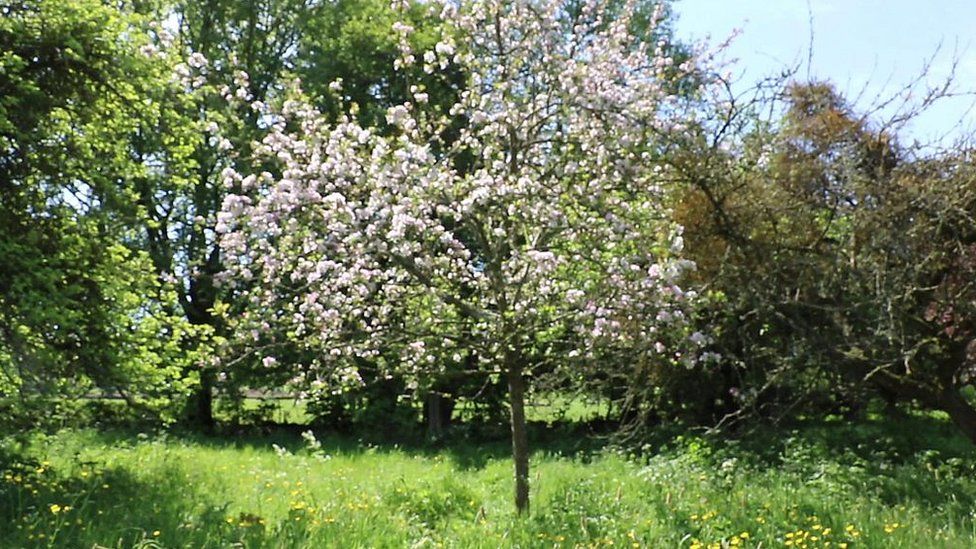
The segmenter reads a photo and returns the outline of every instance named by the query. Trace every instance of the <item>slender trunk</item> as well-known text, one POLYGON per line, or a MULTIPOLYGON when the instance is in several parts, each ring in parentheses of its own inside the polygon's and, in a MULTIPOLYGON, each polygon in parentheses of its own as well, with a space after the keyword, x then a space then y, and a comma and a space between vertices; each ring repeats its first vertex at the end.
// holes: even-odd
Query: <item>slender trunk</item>
POLYGON ((524 402, 525 394, 525 382, 521 366, 510 360, 507 369, 511 414, 511 423, 513 450, 513 457, 515 468, 515 504, 518 514, 528 513, 529 508, 529 454, 524 402))
POLYGON ((946 412, 947 412, 950 418, 973 443, 976 443, 976 411, 973 407, 957 389, 953 388, 943 392, 939 400, 939 407, 946 412))

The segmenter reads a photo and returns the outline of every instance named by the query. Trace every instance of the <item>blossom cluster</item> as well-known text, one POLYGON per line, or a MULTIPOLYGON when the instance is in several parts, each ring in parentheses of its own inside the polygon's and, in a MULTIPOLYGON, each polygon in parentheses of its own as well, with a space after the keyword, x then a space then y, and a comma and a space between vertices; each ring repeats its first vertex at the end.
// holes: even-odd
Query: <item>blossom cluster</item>
POLYGON ((330 384, 356 382, 355 364, 381 364, 418 378, 434 375, 453 361, 475 356, 481 369, 496 372, 507 353, 529 362, 545 356, 564 365, 595 358, 606 345, 691 367, 705 354, 709 338, 691 330, 687 312, 697 297, 678 285, 693 264, 680 258, 681 230, 672 224, 666 203, 668 172, 659 158, 670 137, 695 121, 690 98, 670 81, 702 71, 693 58, 677 67, 661 42, 631 33, 633 5, 610 9, 616 2, 590 0, 573 10, 567 1, 480 1, 431 5, 439 11, 445 35, 429 52, 411 52, 406 23, 394 26, 402 49, 395 70, 419 64, 432 79, 449 70, 465 75, 450 105, 432 105, 421 81, 411 86, 412 100, 389 107, 383 128, 362 127, 351 113, 331 122, 310 105, 291 100, 284 105, 256 152, 280 171, 245 174, 229 169, 223 175, 229 191, 216 225, 228 269, 221 279, 246 297, 249 307, 237 329, 257 344, 273 341, 313 351, 314 363, 297 374, 298 381, 330 384), (391 349, 398 351, 395 362, 382 358, 391 349))

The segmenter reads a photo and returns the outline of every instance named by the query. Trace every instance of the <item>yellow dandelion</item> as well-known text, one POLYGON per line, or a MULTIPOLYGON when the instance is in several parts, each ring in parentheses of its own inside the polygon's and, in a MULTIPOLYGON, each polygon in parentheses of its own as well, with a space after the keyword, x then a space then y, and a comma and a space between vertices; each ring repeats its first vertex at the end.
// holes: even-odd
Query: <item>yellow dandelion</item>
POLYGON ((49 507, 50 511, 52 514, 56 514, 60 513, 63 509, 61 505, 57 504, 51 504, 49 507))

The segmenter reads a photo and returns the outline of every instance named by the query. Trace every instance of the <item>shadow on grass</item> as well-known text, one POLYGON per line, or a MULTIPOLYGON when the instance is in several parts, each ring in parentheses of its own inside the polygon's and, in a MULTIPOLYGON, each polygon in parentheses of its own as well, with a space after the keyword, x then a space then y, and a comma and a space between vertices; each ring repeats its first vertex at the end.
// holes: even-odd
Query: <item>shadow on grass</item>
MULTIPOLYGON (((326 454, 354 456, 369 453, 398 453, 429 458, 446 455, 461 470, 481 469, 491 461, 509 459, 511 455, 511 444, 506 425, 464 423, 455 426, 439 439, 424 438, 419 428, 395 433, 384 433, 380 431, 353 434, 289 424, 226 428, 213 435, 184 430, 168 431, 165 435, 170 441, 217 449, 248 449, 272 451, 273 444, 296 454, 307 446, 300 433, 311 430, 322 445, 321 449, 326 454)), ((607 426, 598 423, 550 422, 533 422, 529 424, 530 442, 533 452, 587 461, 609 445, 607 426)), ((115 446, 134 444, 147 435, 136 431, 123 429, 110 429, 89 433, 98 443, 115 446)))
POLYGON ((742 436, 730 437, 710 437, 715 443, 735 446, 761 464, 769 466, 780 465, 797 445, 819 449, 825 458, 843 456, 874 461, 881 459, 889 465, 898 465, 915 462, 922 455, 947 459, 956 458, 973 458, 975 447, 948 421, 933 414, 919 412, 893 417, 873 416, 855 421, 833 418, 822 420, 804 420, 785 426, 761 426, 742 436))
MULTIPOLYGON (((878 417, 854 422, 830 420, 800 422, 787 427, 764 426, 737 436, 709 436, 660 428, 653 440, 632 454, 644 460, 655 456, 686 461, 710 475, 719 474, 730 460, 752 472, 772 471, 800 484, 829 483, 887 503, 912 502, 935 509, 953 500, 976 508, 976 454, 971 443, 956 433, 954 427, 943 418, 927 414, 908 414, 896 420, 878 417)), ((511 450, 505 425, 459 424, 441 440, 427 440, 413 432, 393 436, 376 433, 356 435, 314 430, 326 454, 352 456, 385 453, 431 458, 444 455, 461 470, 478 470, 492 462, 510 460, 511 450)), ((587 462, 608 447, 606 424, 540 423, 530 424, 530 443, 534 452, 587 462)), ((301 434, 308 426, 281 425, 225 431, 215 437, 180 431, 167 433, 167 442, 223 449, 243 448, 271 452, 274 444, 298 454, 305 446, 301 434)), ((129 493, 137 504, 174 510, 185 505, 185 499, 168 503, 167 497, 188 490, 173 479, 150 486, 139 486, 136 479, 120 479, 121 486, 134 485, 129 493)), ((139 442, 138 432, 116 430, 88 433, 94 443, 116 446, 139 442)), ((209 504, 199 503, 196 513, 203 517, 209 504)))
POLYGON ((973 508, 976 504, 976 448, 945 419, 929 413, 909 413, 896 418, 876 416, 856 421, 841 420, 801 421, 787 427, 762 426, 737 437, 719 436, 682 437, 660 447, 660 453, 693 459, 706 470, 720 471, 728 462, 752 471, 776 471, 796 480, 797 484, 832 484, 890 505, 910 502, 935 510, 950 504, 973 508))
MULTIPOLYGON (((931 414, 913 413, 895 419, 877 416, 855 421, 837 419, 800 421, 786 426, 761 425, 743 433, 702 434, 701 430, 683 429, 678 425, 658 427, 639 447, 632 445, 627 453, 641 455, 686 451, 689 440, 707 446, 709 455, 720 462, 733 453, 740 460, 760 468, 790 467, 793 460, 803 463, 815 458, 825 461, 859 461, 876 463, 885 467, 916 464, 922 459, 933 465, 945 462, 964 462, 976 465, 974 446, 943 418, 931 414)), ((386 431, 375 430, 352 433, 292 424, 223 427, 215 436, 177 429, 165 433, 173 441, 213 448, 246 448, 270 451, 273 444, 296 453, 305 447, 301 432, 312 430, 325 453, 355 456, 363 453, 392 452, 429 457, 446 454, 460 467, 466 469, 483 468, 490 460, 507 459, 512 454, 507 424, 458 423, 438 440, 425 437, 420 427, 386 431)), ((613 447, 612 425, 598 421, 586 422, 529 422, 530 445, 533 452, 587 461, 609 447, 613 447)), ((138 431, 120 428, 91 432, 100 442, 113 445, 131 444, 146 436, 138 431)))
POLYGON ((164 546, 205 547, 245 542, 259 532, 241 532, 225 521, 227 504, 217 502, 188 483, 181 468, 172 465, 155 468, 152 475, 142 478, 123 468, 76 466, 67 478, 30 463, 31 469, 23 471, 15 482, 0 483, 0 539, 0 547, 48 546, 67 547, 129 547, 159 543, 164 546))

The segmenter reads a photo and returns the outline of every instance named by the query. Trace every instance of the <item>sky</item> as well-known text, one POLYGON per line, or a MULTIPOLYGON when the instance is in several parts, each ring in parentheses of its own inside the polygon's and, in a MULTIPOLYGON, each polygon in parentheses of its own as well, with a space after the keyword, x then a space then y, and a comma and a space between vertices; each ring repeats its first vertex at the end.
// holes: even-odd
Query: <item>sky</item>
POLYGON ((711 43, 721 43, 737 29, 741 32, 727 50, 726 57, 737 60, 732 73, 741 76, 739 87, 743 89, 760 77, 776 73, 788 66, 801 65, 799 76, 806 76, 812 23, 812 62, 808 73, 815 79, 832 81, 840 91, 854 97, 864 90, 864 105, 880 93, 888 97, 918 77, 928 59, 932 59, 929 82, 942 81, 949 75, 954 59, 957 63, 953 89, 970 95, 947 100, 937 105, 907 128, 910 137, 922 141, 937 139, 948 133, 950 140, 966 129, 976 129, 976 17, 976 0, 934 0, 927 2, 900 0, 718 0, 675 0, 674 8, 678 18, 675 28, 678 37, 684 40, 710 38, 711 43))

